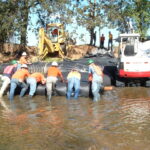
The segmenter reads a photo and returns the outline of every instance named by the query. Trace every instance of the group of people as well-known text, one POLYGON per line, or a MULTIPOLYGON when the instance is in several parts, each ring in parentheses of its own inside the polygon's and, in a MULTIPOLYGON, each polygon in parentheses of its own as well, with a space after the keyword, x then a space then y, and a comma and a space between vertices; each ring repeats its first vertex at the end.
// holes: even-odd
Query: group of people
MULTIPOLYGON (((110 48, 112 52, 113 46, 113 36, 111 32, 109 32, 108 45, 108 51, 110 48)), ((100 38, 100 48, 102 48, 103 50, 104 46, 105 37, 103 33, 100 38)))
MULTIPOLYGON (((80 86, 81 74, 78 68, 77 67, 73 67, 71 71, 69 72, 67 76, 67 80, 65 80, 61 71, 58 66, 58 63, 54 61, 49 68, 48 68, 46 77, 40 72, 35 72, 31 74, 30 73, 28 67, 29 62, 27 60, 27 55, 24 51, 19 61, 15 60, 11 61, 11 65, 9 65, 4 68, 3 75, 1 75, 1 78, 3 82, 2 86, 0 90, 0 97, 2 97, 9 86, 10 84, 9 96, 9 100, 13 100, 14 98, 15 92, 17 87, 21 88, 20 89, 20 93, 19 97, 21 98, 24 96, 28 89, 29 89, 29 96, 31 99, 34 95, 36 91, 37 85, 38 83, 45 84, 46 84, 47 96, 48 101, 50 101, 52 97, 52 93, 55 92, 55 87, 57 80, 58 82, 58 77, 60 78, 62 82, 66 82, 67 84, 67 89, 66 96, 69 101, 72 97, 72 93, 74 93, 73 99, 78 99, 79 94, 80 90, 80 86)), ((93 101, 96 101, 100 100, 100 94, 99 92, 103 82, 103 72, 101 67, 96 65, 92 59, 90 59, 89 61, 88 59, 89 71, 89 82, 91 86, 93 98, 93 101)))

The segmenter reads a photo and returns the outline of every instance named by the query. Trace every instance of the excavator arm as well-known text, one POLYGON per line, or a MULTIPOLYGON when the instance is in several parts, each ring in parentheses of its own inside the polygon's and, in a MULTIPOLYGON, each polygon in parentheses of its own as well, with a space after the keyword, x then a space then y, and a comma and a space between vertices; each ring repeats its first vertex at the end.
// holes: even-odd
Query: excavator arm
POLYGON ((44 29, 45 28, 40 28, 39 33, 39 46, 38 44, 39 51, 39 55, 40 59, 44 59, 48 54, 49 53, 53 53, 58 52, 59 57, 64 58, 64 52, 63 52, 61 47, 60 44, 61 43, 55 42, 57 43, 52 43, 51 39, 49 38, 48 37, 45 32, 44 29))

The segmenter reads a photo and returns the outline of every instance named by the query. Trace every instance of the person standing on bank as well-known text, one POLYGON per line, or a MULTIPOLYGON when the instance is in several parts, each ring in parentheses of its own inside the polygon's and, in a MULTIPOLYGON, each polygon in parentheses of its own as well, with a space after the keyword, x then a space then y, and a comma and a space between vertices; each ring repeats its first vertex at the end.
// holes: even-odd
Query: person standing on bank
POLYGON ((32 74, 27 78, 27 84, 28 84, 30 89, 29 92, 29 97, 32 98, 36 91, 37 85, 38 83, 45 84, 46 82, 46 80, 43 74, 39 72, 36 72, 32 74))
POLYGON ((6 66, 4 69, 3 75, 1 76, 2 82, 3 80, 2 86, 0 90, 0 96, 1 98, 8 87, 10 83, 12 75, 16 72, 17 68, 17 61, 16 60, 12 60, 11 63, 11 65, 6 66))
POLYGON ((103 33, 102 36, 100 38, 100 48, 102 48, 103 50, 104 46, 105 37, 103 33))
POLYGON ((77 100, 78 98, 79 93, 80 89, 80 83, 81 75, 78 70, 77 68, 73 68, 69 73, 67 77, 68 84, 67 93, 67 99, 70 100, 72 92, 73 92, 73 87, 75 89, 74 92, 74 99, 77 100))
POLYGON ((58 77, 60 77, 62 81, 63 82, 64 82, 64 78, 61 71, 58 67, 58 63, 56 62, 52 62, 52 66, 48 68, 47 76, 46 83, 47 97, 47 98, 50 102, 52 94, 52 90, 55 90, 55 86, 58 79, 58 77))
POLYGON ((110 48, 112 52, 113 49, 113 36, 111 32, 109 32, 108 47, 108 51, 110 48))
POLYGON ((96 30, 93 34, 93 43, 92 43, 94 47, 96 44, 96 30))
POLYGON ((24 82, 27 77, 29 77, 30 73, 28 71, 28 66, 25 64, 24 63, 21 67, 21 69, 17 70, 13 76, 12 76, 10 88, 9 100, 13 100, 14 98, 15 89, 16 89, 18 85, 21 89, 20 96, 20 98, 23 97, 28 88, 27 84, 24 82))
POLYGON ((100 95, 99 91, 100 93, 100 88, 102 87, 103 79, 103 73, 102 68, 96 65, 92 59, 90 59, 89 61, 88 59, 89 71, 89 77, 93 77, 91 78, 92 86, 91 86, 93 97, 93 101, 99 101, 100 99, 100 95))

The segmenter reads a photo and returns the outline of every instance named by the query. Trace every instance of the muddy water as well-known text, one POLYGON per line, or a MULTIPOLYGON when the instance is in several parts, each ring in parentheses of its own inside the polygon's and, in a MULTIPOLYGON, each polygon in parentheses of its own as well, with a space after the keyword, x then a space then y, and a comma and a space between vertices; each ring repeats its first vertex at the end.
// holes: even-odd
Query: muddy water
POLYGON ((150 92, 149 88, 134 87, 130 88, 117 88, 112 91, 105 92, 100 102, 93 102, 89 99, 85 98, 81 98, 77 101, 68 101, 63 97, 53 97, 52 102, 50 103, 46 101, 44 96, 35 96, 32 100, 25 97, 21 100, 16 97, 13 103, 8 102, 7 97, 1 98, 0 115, 0 150, 149 150, 150 148, 150 92))

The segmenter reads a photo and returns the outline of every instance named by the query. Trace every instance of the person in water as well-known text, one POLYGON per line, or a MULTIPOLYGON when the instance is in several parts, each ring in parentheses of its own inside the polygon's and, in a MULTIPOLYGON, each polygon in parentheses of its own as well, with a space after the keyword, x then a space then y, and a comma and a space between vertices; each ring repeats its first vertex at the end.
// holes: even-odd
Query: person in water
POLYGON ((69 73, 67 77, 68 84, 67 93, 67 99, 70 100, 71 99, 71 95, 73 91, 74 88, 74 99, 77 100, 79 95, 80 87, 80 83, 81 75, 78 69, 79 68, 74 67, 69 73))

